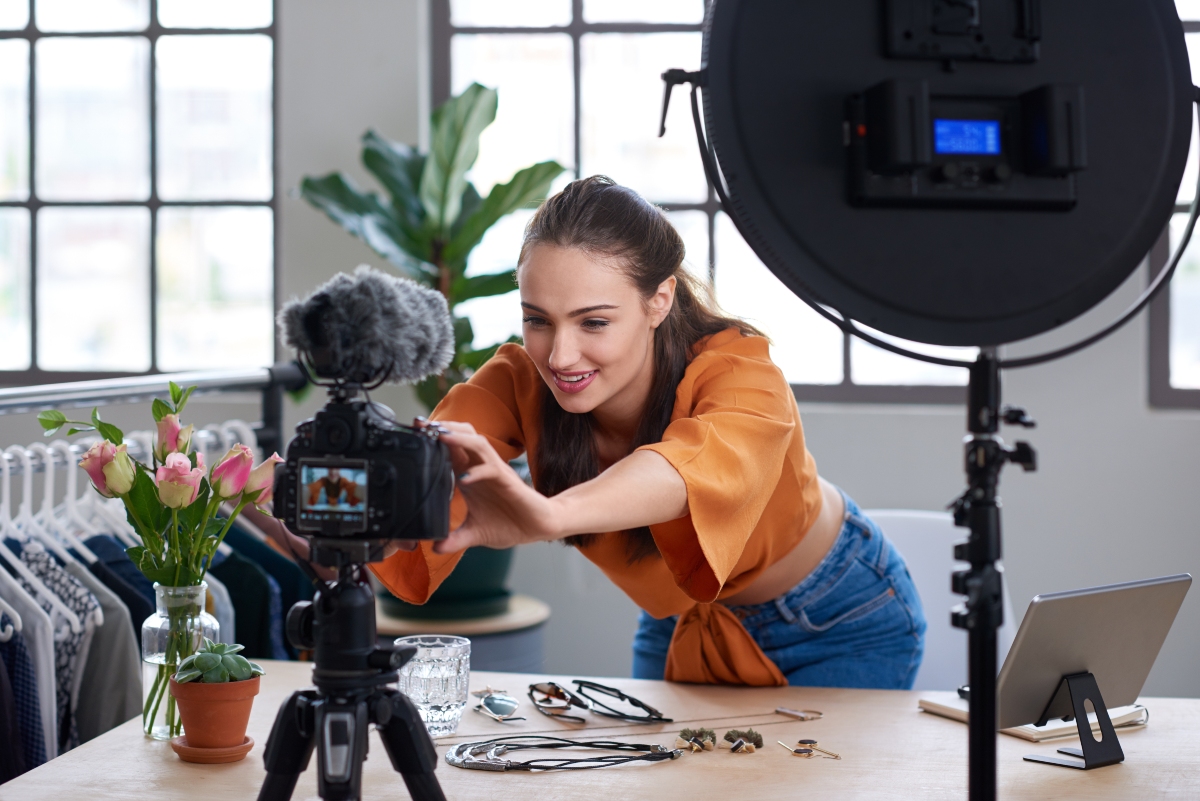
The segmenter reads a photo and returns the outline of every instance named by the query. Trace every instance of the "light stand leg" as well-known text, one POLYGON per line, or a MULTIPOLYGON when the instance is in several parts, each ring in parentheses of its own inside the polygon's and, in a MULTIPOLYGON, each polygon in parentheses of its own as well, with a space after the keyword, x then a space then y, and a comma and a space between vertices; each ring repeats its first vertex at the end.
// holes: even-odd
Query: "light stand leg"
POLYGON ((971 435, 965 446, 965 465, 969 488, 954 504, 955 524, 971 529, 967 541, 955 545, 955 558, 969 563, 969 569, 952 574, 952 591, 966 596, 966 602, 952 610, 952 625, 968 630, 970 699, 969 704, 969 798, 973 801, 992 801, 996 798, 997 666, 997 631, 1003 623, 1002 582, 996 563, 1001 557, 1001 530, 997 491, 1000 472, 1006 462, 1017 462, 1027 470, 1035 469, 1035 453, 1026 443, 1018 442, 1015 448, 1006 448, 998 435, 1001 421, 1031 427, 1033 423, 1021 409, 1000 409, 1000 366, 992 349, 984 349, 971 368, 968 395, 968 428, 971 435))

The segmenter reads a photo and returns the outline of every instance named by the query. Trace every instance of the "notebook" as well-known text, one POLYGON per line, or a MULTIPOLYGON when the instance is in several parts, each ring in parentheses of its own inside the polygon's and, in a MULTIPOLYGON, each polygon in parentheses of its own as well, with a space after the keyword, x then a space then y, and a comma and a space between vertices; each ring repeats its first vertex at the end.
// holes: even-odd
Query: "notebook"
MULTIPOLYGON (((967 700, 960 698, 956 692, 926 692, 918 699, 918 705, 923 711, 966 723, 968 719, 969 704, 967 700)), ((1076 721, 1051 720, 1044 726, 1026 725, 999 730, 1005 734, 1033 742, 1037 742, 1079 735, 1076 721)), ((1115 729, 1126 729, 1145 726, 1149 718, 1148 710, 1139 704, 1108 709, 1111 720, 1115 729)), ((1098 732, 1100 727, 1093 712, 1088 716, 1093 732, 1098 732)))

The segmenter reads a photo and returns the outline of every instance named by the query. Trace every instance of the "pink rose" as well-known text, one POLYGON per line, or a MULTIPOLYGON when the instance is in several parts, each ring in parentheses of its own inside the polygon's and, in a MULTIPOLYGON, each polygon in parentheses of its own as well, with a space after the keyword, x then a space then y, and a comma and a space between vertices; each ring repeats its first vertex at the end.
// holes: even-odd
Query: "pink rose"
POLYGON ((166 414, 157 424, 157 439, 155 454, 160 461, 165 463, 167 457, 171 452, 185 453, 189 450, 194 430, 192 425, 181 427, 178 418, 175 414, 166 414))
POLYGON ((224 500, 241 494, 249 478, 253 464, 253 451, 245 445, 240 443, 233 446, 212 469, 210 481, 214 494, 224 500))
POLYGON ((243 489, 243 498, 249 500, 261 509, 273 499, 275 466, 285 461, 276 453, 274 453, 251 471, 243 489))
POLYGON ((188 457, 180 453, 172 453, 167 455, 164 465, 156 470, 156 480, 160 502, 169 508, 176 509, 184 508, 196 500, 205 473, 202 453, 196 453, 197 467, 193 468, 188 457))
POLYGON ((86 453, 79 464, 87 473, 97 491, 105 497, 114 497, 115 493, 110 491, 104 471, 104 467, 113 462, 117 448, 114 444, 105 439, 93 445, 86 453))

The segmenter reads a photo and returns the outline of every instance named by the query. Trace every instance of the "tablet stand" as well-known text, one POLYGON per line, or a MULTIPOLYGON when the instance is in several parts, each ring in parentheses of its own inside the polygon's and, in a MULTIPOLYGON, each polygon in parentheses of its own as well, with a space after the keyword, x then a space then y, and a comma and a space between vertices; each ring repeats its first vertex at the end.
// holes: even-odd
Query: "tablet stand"
POLYGON ((1117 738, 1115 730, 1093 674, 1086 672, 1063 676, 1055 693, 1035 725, 1042 726, 1052 717, 1058 717, 1051 710, 1061 711, 1064 703, 1072 710, 1076 721, 1081 748, 1060 748, 1057 752, 1082 759, 1081 761, 1038 755, 1026 755, 1024 760, 1083 770, 1088 770, 1118 763, 1124 761, 1124 755, 1117 738), (1091 700, 1100 728, 1100 740, 1094 737, 1085 704, 1087 700, 1091 700))

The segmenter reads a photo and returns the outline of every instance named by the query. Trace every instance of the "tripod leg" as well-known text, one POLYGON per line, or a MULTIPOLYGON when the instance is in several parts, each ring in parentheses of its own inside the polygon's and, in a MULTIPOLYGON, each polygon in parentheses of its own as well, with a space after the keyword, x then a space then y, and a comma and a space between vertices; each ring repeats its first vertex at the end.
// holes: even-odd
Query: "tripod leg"
POLYGON ((314 747, 312 703, 318 697, 315 690, 296 691, 280 708, 265 749, 264 761, 267 774, 258 796, 258 801, 288 801, 291 797, 300 773, 306 770, 314 747))
POLYGON ((438 758, 434 745, 416 708, 408 697, 394 690, 384 690, 375 707, 376 722, 380 725, 381 738, 396 771, 400 773, 405 782, 413 801, 446 801, 435 774, 438 758))

